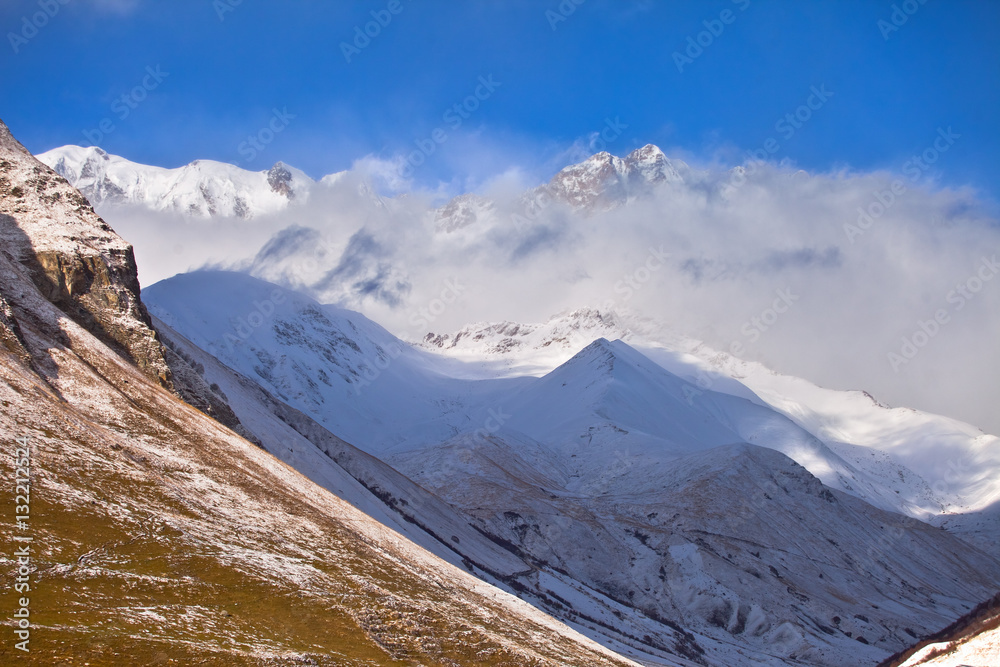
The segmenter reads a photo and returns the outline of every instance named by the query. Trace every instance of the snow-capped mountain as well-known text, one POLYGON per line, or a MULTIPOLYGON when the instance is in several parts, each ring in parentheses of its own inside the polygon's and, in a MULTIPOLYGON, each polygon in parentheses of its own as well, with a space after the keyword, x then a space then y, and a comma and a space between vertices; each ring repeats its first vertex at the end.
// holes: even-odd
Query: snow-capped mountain
POLYGON ((686 400, 696 401, 707 391, 727 394, 776 411, 824 445, 825 457, 786 452, 829 486, 854 494, 877 506, 952 528, 955 532, 987 549, 1000 542, 1000 440, 958 420, 908 409, 883 406, 863 391, 846 392, 824 389, 802 379, 776 374, 757 362, 747 362, 676 333, 654 322, 583 308, 542 323, 478 323, 451 334, 428 334, 420 345, 460 360, 489 359, 499 376, 549 373, 596 337, 620 338, 664 369, 690 383, 684 391, 686 400), (837 458, 841 463, 830 467, 827 457, 837 458), (868 481, 859 485, 857 474, 868 481))
MULTIPOLYGON (((679 160, 669 160, 657 146, 649 144, 633 151, 622 159, 607 152, 597 153, 581 163, 566 167, 556 174, 544 188, 545 193, 578 209, 590 209, 605 210, 626 203, 629 198, 648 193, 650 187, 668 183, 683 183, 691 171, 687 164, 679 160)), ((539 190, 527 194, 528 199, 537 199, 539 190)))
MULTIPOLYGON (((27 242, 14 226, 3 227, 5 243, 51 299, 120 354, 119 365, 135 360, 154 379, 221 423, 309 477, 308 493, 334 493, 365 540, 387 529, 405 546, 391 556, 416 571, 450 572, 455 565, 531 604, 506 617, 517 631, 549 613, 629 659, 665 665, 871 664, 959 616, 1000 585, 1000 458, 997 439, 953 420, 880 404, 863 392, 833 392, 715 351, 646 321, 592 309, 567 311, 542 324, 480 323, 409 346, 366 317, 243 274, 212 271, 180 275, 143 291, 155 319, 145 317, 127 244, 113 237, 84 200, 50 172, 16 157, 17 179, 2 181, 4 215, 37 217, 27 242), (90 220, 78 229, 41 214, 48 200, 90 220), (416 565, 403 554, 412 548, 428 555, 416 565)), ((371 292, 410 287, 367 224, 369 214, 405 203, 383 200, 347 173, 314 182, 280 163, 266 173, 200 161, 177 170, 146 168, 90 148, 64 147, 44 156, 103 207, 127 204, 203 217, 254 217, 285 210, 346 184, 365 203, 345 207, 363 225, 331 243, 316 229, 293 223, 272 236, 245 268, 260 277, 315 294, 335 293, 349 282, 371 292)), ((508 202, 465 194, 419 220, 455 253, 482 231, 481 223, 530 218, 551 203, 582 218, 635 202, 663 187, 698 185, 703 176, 648 145, 620 159, 604 152, 559 172, 549 183, 508 202)), ((103 393, 114 389, 153 415, 169 414, 142 383, 108 382, 106 358, 89 353, 101 376, 60 358, 57 332, 34 329, 19 283, 9 303, 0 292, 0 343, 20 360, 43 359, 48 386, 86 407, 82 420, 102 423, 122 402, 103 393)), ((571 647, 568 662, 599 664, 584 640, 571 647)), ((171 435, 199 443, 216 458, 227 452, 186 432, 171 435)), ((199 471, 196 450, 183 450, 184 471, 199 471)), ((448 609, 459 609, 470 591, 464 580, 448 609)), ((315 561, 314 552, 285 532, 282 537, 315 561)), ((164 463, 155 469, 164 480, 180 475, 164 463)), ((68 323, 76 350, 91 349, 68 323)), ((118 421, 110 426, 116 433, 136 426, 118 421)), ((271 544, 252 548, 272 558, 271 544)))
MULTIPOLYGON (((940 530, 885 509, 926 516, 938 509, 939 496, 905 468, 897 484, 850 460, 743 386, 718 374, 718 389, 684 378, 624 343, 599 338, 574 354, 568 340, 622 327, 620 320, 591 311, 562 315, 548 328, 501 325, 430 341, 437 353, 408 346, 358 314, 327 306, 244 275, 205 272, 179 276, 146 290, 152 312, 187 340, 330 431, 389 464, 466 515, 479 532, 542 569, 528 574, 533 585, 518 584, 559 602, 552 612, 593 632, 638 637, 653 655, 662 641, 668 652, 715 664, 770 664, 777 660, 832 664, 873 662, 909 643, 909 639, 963 613, 1000 582, 1000 565, 990 556, 940 530), (490 337, 522 342, 509 348, 563 349, 570 357, 542 377, 514 376, 501 347, 491 348, 482 341, 490 337), (440 349, 461 350, 467 343, 492 351, 476 362, 440 357, 440 349), (648 618, 692 632, 690 645, 680 649, 676 635, 649 632, 648 618), (624 607, 605 617, 609 599, 624 607), (735 643, 743 655, 726 652, 735 643)), ((478 546, 456 544, 456 551, 476 563, 478 546)))
MULTIPOLYGON (((674 657, 707 650, 716 662, 730 664, 733 650, 706 636, 661 623, 525 553, 512 548, 510 543, 470 521, 470 517, 387 465, 333 435, 313 419, 276 398, 251 379, 233 371, 157 319, 157 328, 170 348, 188 363, 217 396, 224 397, 252 438, 273 455, 302 472, 314 482, 447 562, 462 566, 488 582, 509 591, 621 654, 651 664, 685 665, 689 662, 674 657), (572 609, 565 608, 566 598, 573 598, 572 609)), ((759 659, 767 662, 767 654, 760 654, 759 659)))
POLYGON ((122 204, 137 204, 159 211, 171 211, 196 217, 229 216, 248 218, 281 210, 291 201, 307 198, 314 181, 301 171, 279 162, 266 171, 251 172, 230 164, 206 160, 198 160, 180 168, 170 169, 138 164, 108 153, 97 147, 64 146, 38 155, 38 159, 51 167, 83 193, 94 206, 122 204))
POLYGON ((452 334, 430 332, 418 343, 422 348, 444 352, 449 356, 467 361, 487 360, 501 362, 513 366, 507 372, 511 374, 536 374, 549 371, 598 338, 629 339, 632 331, 617 314, 590 308, 586 308, 556 315, 543 324, 507 322, 471 324, 452 334))
POLYGON ((633 151, 623 158, 604 152, 598 153, 579 163, 563 168, 545 184, 529 190, 512 202, 498 202, 476 194, 461 194, 435 211, 436 229, 445 233, 452 233, 480 222, 485 223, 495 220, 500 209, 516 222, 533 218, 555 201, 583 214, 609 210, 624 205, 632 199, 650 194, 657 188, 670 184, 684 184, 697 176, 685 162, 670 159, 656 146, 649 144, 633 151))
MULTIPOLYGON (((83 193, 94 206, 103 207, 125 204, 139 205, 158 211, 170 211, 201 218, 216 216, 247 218, 282 211, 292 202, 306 200, 314 186, 331 187, 344 179, 345 172, 328 175, 315 182, 300 170, 280 162, 266 171, 248 171, 234 165, 208 160, 198 160, 182 167, 170 169, 139 164, 105 152, 99 147, 63 146, 37 155, 38 159, 52 168, 83 193)), ((626 203, 630 198, 639 197, 664 184, 685 182, 694 173, 683 161, 670 159, 656 146, 646 145, 621 158, 603 152, 561 170, 545 185, 529 190, 513 202, 502 203, 499 208, 530 216, 554 200, 580 211, 606 210, 626 203)), ((442 233, 451 233, 497 215, 499 203, 480 195, 470 193, 457 196, 432 213, 436 229, 442 233)), ((366 182, 357 187, 374 208, 383 207, 385 202, 366 182)))
MULTIPOLYGON (((484 661, 513 665, 635 665, 535 608, 421 548, 392 529, 353 505, 365 503, 374 514, 381 505, 372 493, 342 474, 346 501, 318 485, 170 393, 171 375, 161 376, 163 359, 184 360, 161 349, 141 302, 130 247, 95 214, 83 196, 25 151, 0 121, 0 420, 0 433, 13 452, 0 465, 5 477, 19 482, 18 520, 0 526, 3 539, 19 548, 0 557, 6 580, 18 579, 25 629, 30 627, 30 662, 52 665, 70 658, 92 664, 472 664, 484 661)), ((186 382, 188 373, 178 372, 172 380, 186 382)))

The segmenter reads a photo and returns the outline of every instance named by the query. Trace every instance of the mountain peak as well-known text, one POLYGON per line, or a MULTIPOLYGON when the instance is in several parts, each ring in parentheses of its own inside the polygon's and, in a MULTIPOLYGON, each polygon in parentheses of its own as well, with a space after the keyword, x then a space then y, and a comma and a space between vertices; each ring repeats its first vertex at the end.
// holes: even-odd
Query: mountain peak
POLYGON ((613 370, 616 361, 622 361, 634 366, 641 366, 646 359, 626 343, 618 339, 612 341, 604 337, 599 337, 582 349, 563 365, 568 366, 581 362, 592 362, 596 360, 608 363, 608 369, 613 370))
POLYGON ((267 173, 267 181, 272 191, 291 199, 296 195, 292 185, 293 181, 293 176, 291 172, 283 162, 277 161, 267 173))
POLYGON ((606 362, 609 370, 613 369, 615 361, 617 357, 616 349, 612 342, 605 338, 601 337, 596 339, 580 351, 566 363, 567 366, 584 361, 589 362, 597 361, 606 362))
POLYGON ((596 339, 580 352, 593 354, 595 352, 606 353, 613 353, 610 341, 603 337, 601 337, 596 339))
POLYGON ((647 144, 642 147, 634 150, 626 158, 626 160, 640 160, 649 157, 666 159, 666 156, 660 148, 653 144, 647 144))
POLYGON ((679 183, 684 181, 684 175, 689 171, 687 165, 680 161, 671 161, 656 145, 648 144, 631 152, 623 159, 604 151, 594 154, 582 162, 566 167, 554 176, 547 187, 549 193, 578 209, 608 210, 624 204, 632 198, 651 193, 651 187, 670 182, 679 183))
POLYGON ((584 159, 584 163, 591 162, 603 163, 607 163, 611 162, 617 158, 609 152, 605 151, 601 151, 592 155, 585 160, 584 159))

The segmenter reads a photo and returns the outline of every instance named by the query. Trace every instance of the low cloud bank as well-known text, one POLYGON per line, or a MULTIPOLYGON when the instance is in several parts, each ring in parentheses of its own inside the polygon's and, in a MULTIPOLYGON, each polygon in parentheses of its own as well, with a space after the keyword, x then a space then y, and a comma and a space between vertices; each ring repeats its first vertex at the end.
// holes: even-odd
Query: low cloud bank
POLYGON ((220 219, 198 220, 121 206, 101 211, 113 226, 135 245, 144 284, 202 266, 237 268, 359 311, 410 340, 430 331, 448 332, 474 321, 538 321, 565 309, 594 306, 653 318, 713 346, 830 387, 865 389, 884 401, 950 415, 1000 434, 995 405, 1000 392, 1000 226, 974 192, 927 185, 922 172, 809 174, 761 162, 749 172, 722 170, 698 172, 684 184, 666 184, 613 210, 581 213, 556 202, 526 208, 519 196, 529 184, 516 169, 485 182, 479 192, 494 202, 476 221, 448 234, 439 230, 433 213, 441 192, 416 192, 381 198, 369 186, 395 194, 403 184, 390 164, 370 158, 329 186, 316 188, 307 200, 276 215, 248 220, 220 219))

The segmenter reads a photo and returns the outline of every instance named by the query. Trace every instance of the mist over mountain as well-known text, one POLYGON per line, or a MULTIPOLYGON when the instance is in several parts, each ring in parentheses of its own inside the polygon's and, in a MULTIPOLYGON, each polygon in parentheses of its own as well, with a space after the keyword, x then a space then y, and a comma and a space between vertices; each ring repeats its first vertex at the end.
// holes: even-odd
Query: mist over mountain
MULTIPOLYGON (((297 493, 340 500, 330 519, 361 521, 366 539, 384 529, 404 546, 390 558, 418 568, 462 568, 473 577, 454 590, 449 605, 477 604, 474 581, 519 597, 511 628, 540 623, 556 634, 538 644, 515 641, 508 650, 541 656, 563 641, 580 657, 607 645, 600 660, 635 659, 646 665, 873 664, 957 618, 997 590, 1000 570, 993 548, 1000 536, 997 438, 954 419, 886 405, 867 393, 828 390, 754 362, 754 345, 786 343, 809 318, 836 312, 835 301, 814 302, 842 286, 847 271, 873 271, 821 226, 804 230, 786 217, 785 206, 812 213, 881 177, 792 173, 764 164, 727 170, 695 169, 649 145, 620 158, 602 152, 558 172, 547 184, 509 193, 488 191, 441 201, 428 194, 379 193, 374 175, 351 171, 315 181, 280 163, 264 173, 204 162, 173 171, 136 165, 94 149, 67 147, 42 156, 108 213, 163 244, 155 254, 161 266, 197 265, 162 252, 173 241, 180 257, 193 234, 206 252, 198 269, 140 288, 131 248, 106 225, 80 193, 35 161, 7 134, 5 210, 12 268, 3 337, 20 383, 38 375, 84 414, 126 380, 105 374, 96 394, 74 394, 76 383, 94 383, 83 366, 49 360, 43 337, 60 335, 31 322, 58 307, 82 328, 67 346, 87 363, 131 365, 218 424, 230 444, 204 446, 242 459, 253 445, 289 466, 297 493), (747 317, 729 342, 694 337, 699 320, 747 317), (765 210, 793 245, 782 251, 758 239, 765 210), (733 306, 765 286, 770 290, 759 313, 733 306), (540 283, 549 286, 541 299, 524 300, 540 283), (218 253, 203 241, 219 237, 218 253)), ((992 228, 967 210, 948 224, 965 229, 969 245, 951 243, 939 264, 975 258, 992 228)), ((952 321, 938 312, 916 324, 929 342, 952 321)), ((923 205, 953 205, 960 192, 916 190, 923 205)), ((874 272, 898 280, 908 266, 902 257, 874 272)), ((836 348, 817 367, 866 354, 836 348)), ((827 343, 811 341, 789 350, 789 360, 827 343)), ((993 260, 982 256, 975 274, 984 285, 993 260)), ((211 528, 227 535, 236 519, 226 515, 211 528)), ((464 650, 444 639, 428 655, 464 650)), ((923 286, 924 271, 896 288, 923 286)), ((142 402, 140 414, 164 411, 142 402)), ((857 241, 850 224, 837 231, 857 241)))
POLYGON ((997 391, 996 374, 981 371, 1000 364, 990 333, 1000 327, 994 251, 1000 243, 996 222, 974 192, 935 186, 927 175, 845 172, 810 174, 765 163, 697 169, 648 145, 619 158, 604 152, 561 170, 541 186, 517 176, 496 179, 477 192, 448 199, 427 191, 399 192, 383 176, 397 167, 367 158, 350 171, 313 181, 291 168, 294 198, 275 192, 265 172, 246 172, 208 163, 171 170, 147 168, 78 148, 56 149, 40 157, 85 188, 128 194, 96 196, 99 209, 136 244, 144 285, 198 267, 235 268, 367 314, 404 338, 417 341, 430 331, 452 331, 476 321, 538 322, 557 312, 585 307, 634 312, 734 355, 835 388, 867 390, 888 404, 915 407, 964 419, 990 432, 1000 431, 990 397, 997 391), (233 197, 249 203, 242 216, 232 214, 233 197), (894 179, 904 184, 903 194, 891 194, 894 179))

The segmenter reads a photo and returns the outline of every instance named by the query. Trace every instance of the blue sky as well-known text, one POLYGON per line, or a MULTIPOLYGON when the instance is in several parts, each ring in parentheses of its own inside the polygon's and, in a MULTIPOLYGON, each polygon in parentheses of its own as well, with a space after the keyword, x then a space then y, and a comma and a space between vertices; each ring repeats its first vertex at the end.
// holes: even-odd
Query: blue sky
POLYGON ((403 156, 441 127, 447 138, 412 175, 419 184, 448 181, 469 187, 514 166, 543 178, 552 175, 571 147, 586 153, 590 137, 612 119, 628 126, 607 148, 618 155, 649 142, 696 162, 738 163, 772 137, 780 147, 771 156, 808 170, 900 168, 909 157, 931 146, 941 126, 962 136, 929 173, 949 185, 972 184, 994 201, 1000 188, 1000 40, 1000 3, 932 0, 895 3, 907 20, 892 31, 893 2, 733 0, 670 2, 592 0, 421 2, 411 0, 355 2, 232 0, 7 0, 0 9, 0 84, 4 93, 0 116, 28 148, 36 153, 67 143, 86 144, 85 130, 104 149, 139 162, 171 167, 205 157, 263 170, 280 159, 316 177, 347 168, 364 155, 403 156), (270 123, 274 108, 294 116, 252 160, 240 145, 270 123), (475 93, 481 76, 500 83, 454 129, 444 113, 475 93), (792 134, 775 123, 807 102, 813 86, 833 92, 792 134), (392 18, 364 47, 346 57, 342 48, 372 19, 372 11, 392 18), (679 70, 675 52, 683 53, 698 36, 706 46, 679 70), (36 32, 27 25, 47 7, 51 15, 36 32), (149 90, 139 90, 124 119, 123 100, 145 81, 149 90), (105 118, 115 129, 96 134, 105 118), (147 67, 167 75, 149 79, 147 67))

